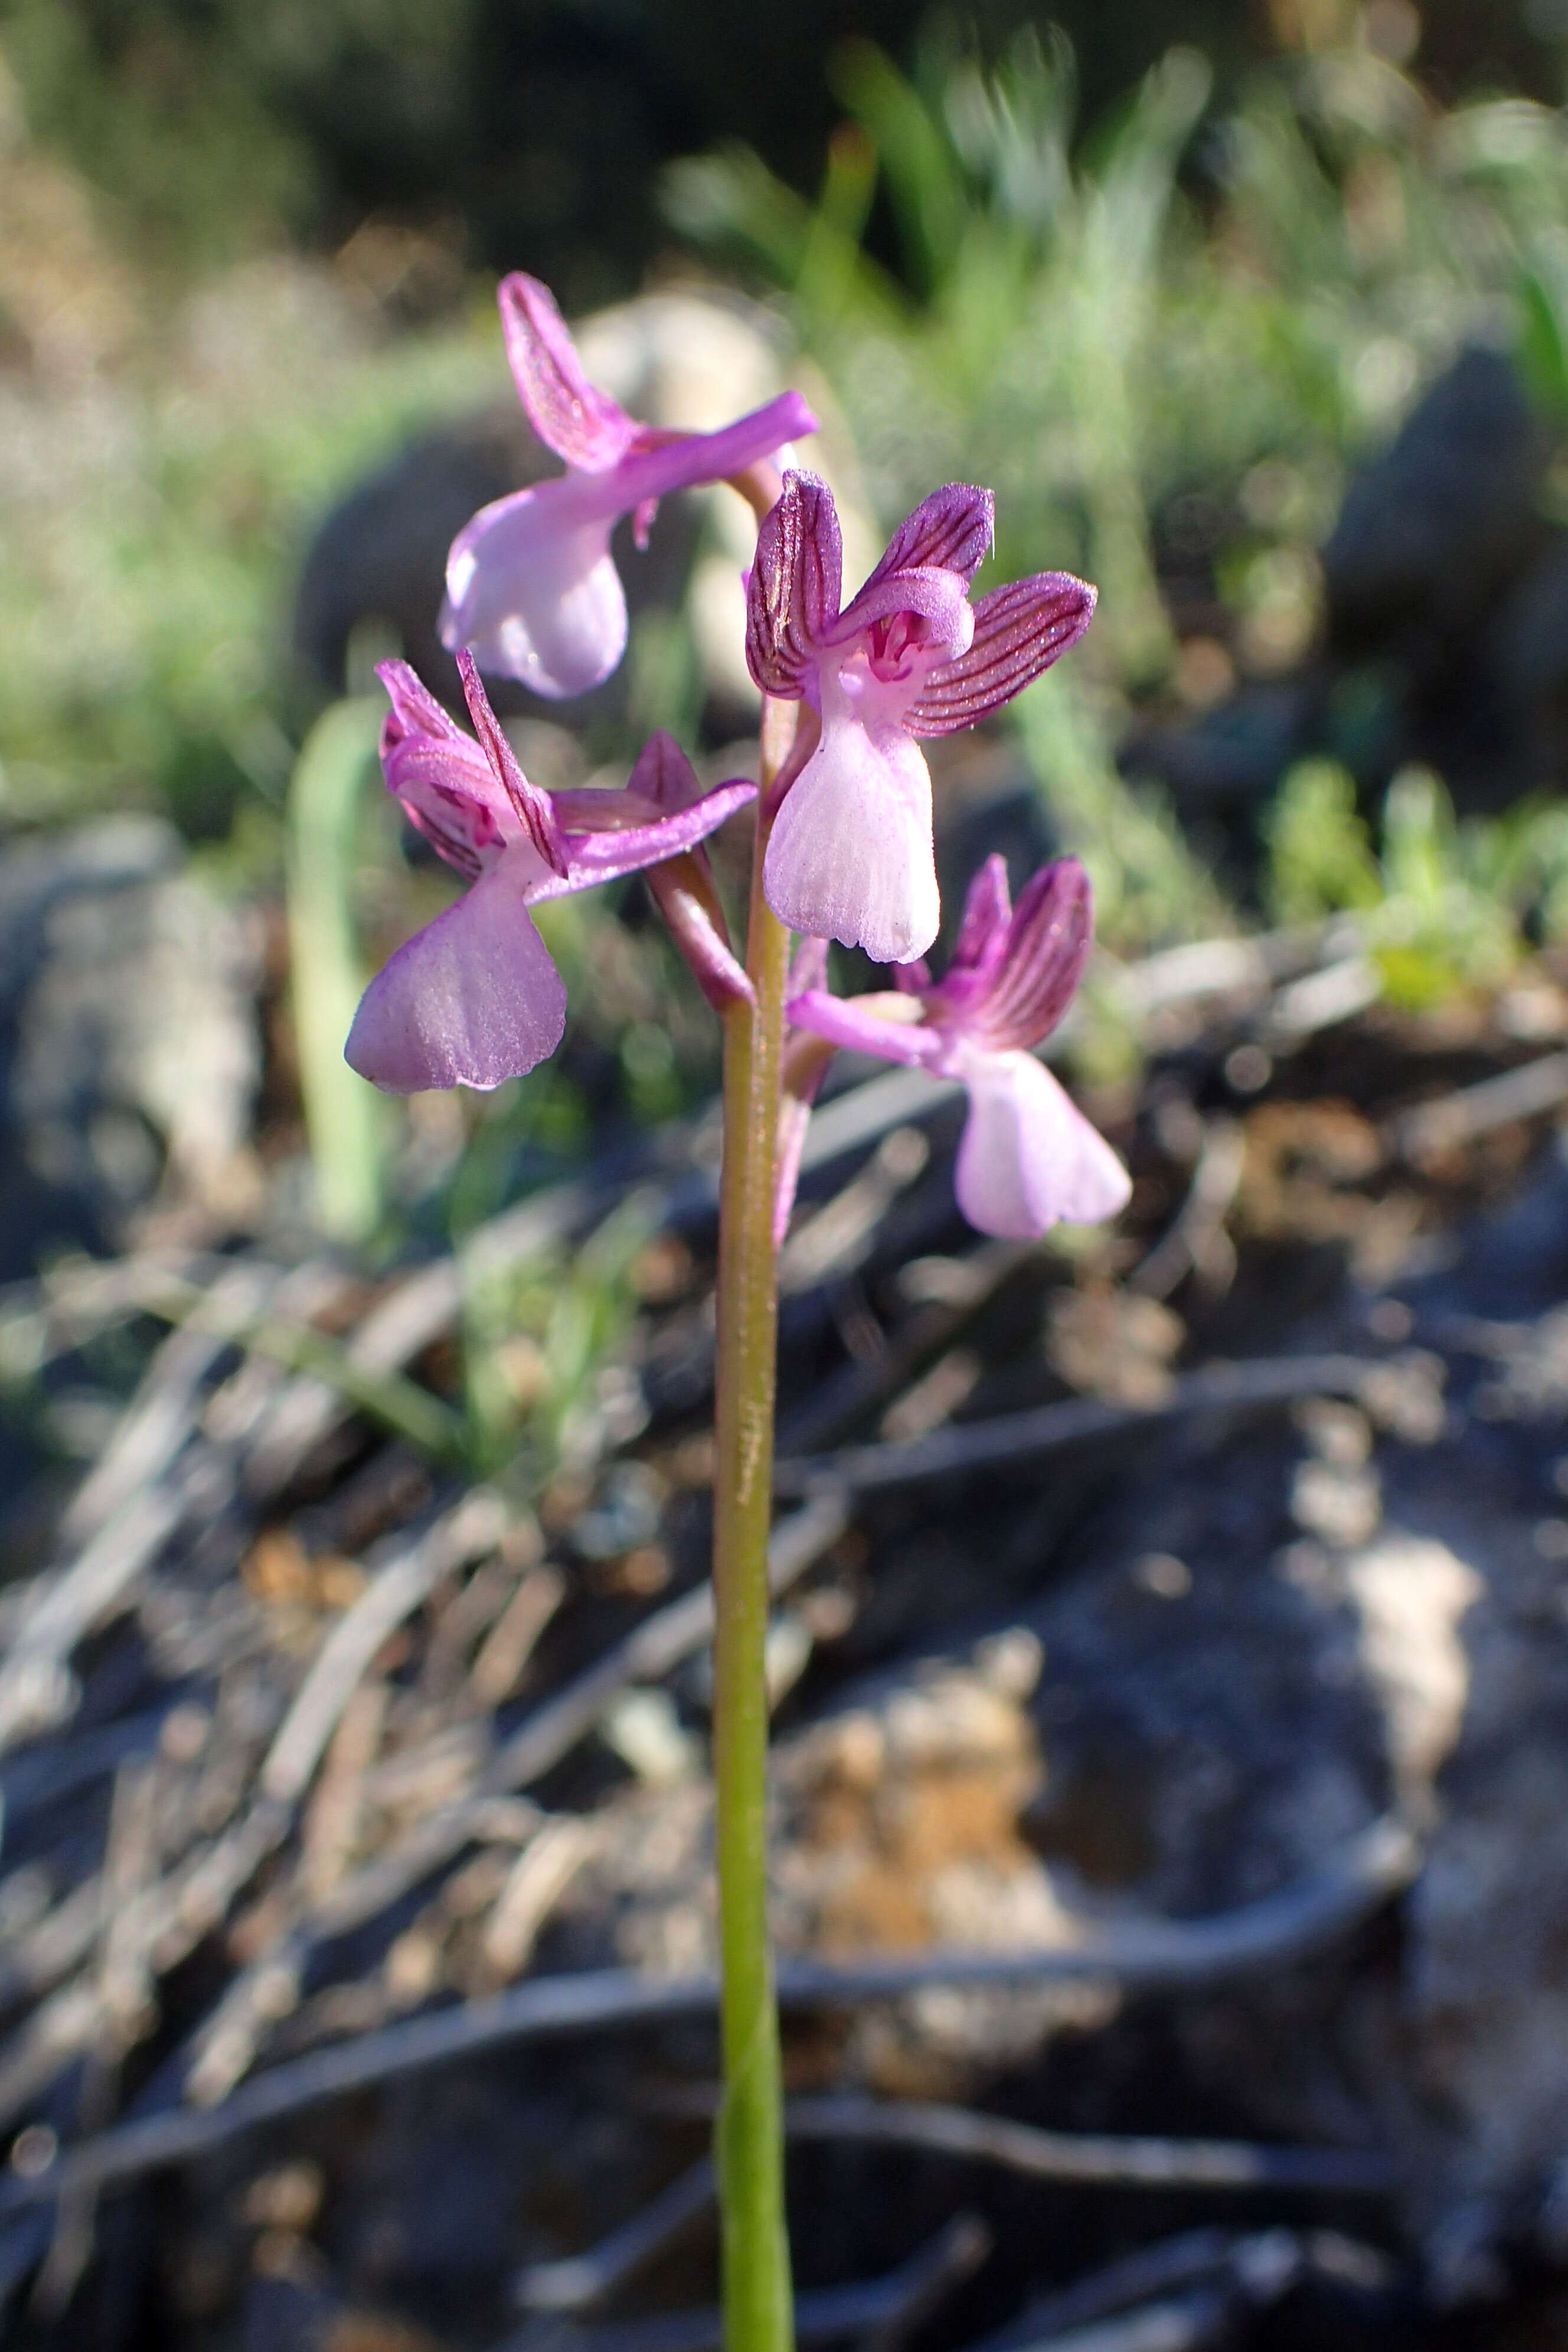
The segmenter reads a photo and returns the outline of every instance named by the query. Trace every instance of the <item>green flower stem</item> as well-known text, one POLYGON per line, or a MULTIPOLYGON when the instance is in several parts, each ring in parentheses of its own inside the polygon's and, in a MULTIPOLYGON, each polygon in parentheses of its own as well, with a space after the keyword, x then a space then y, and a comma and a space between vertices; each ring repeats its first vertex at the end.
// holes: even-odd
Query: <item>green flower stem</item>
MULTIPOLYGON (((714 1732, 724 2090, 715 2145, 722 2224, 726 2352, 790 2352, 793 2317, 784 2198, 781 2056, 767 1915, 767 1701, 764 1653, 768 1619, 767 1551, 772 1487, 777 1312, 777 1264, 772 1229, 789 933, 766 907, 761 887, 766 823, 759 813, 747 936, 747 967, 757 1000, 725 1013, 723 1141, 717 1303, 717 1391, 714 1497, 714 1732)), ((761 779, 763 800, 794 740, 795 706, 764 701, 761 779)))

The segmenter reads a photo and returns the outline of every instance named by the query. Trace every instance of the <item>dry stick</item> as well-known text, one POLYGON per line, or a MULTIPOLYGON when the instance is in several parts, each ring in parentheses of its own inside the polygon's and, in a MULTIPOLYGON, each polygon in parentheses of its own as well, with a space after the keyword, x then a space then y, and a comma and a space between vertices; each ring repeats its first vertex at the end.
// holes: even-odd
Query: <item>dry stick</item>
POLYGON ((514 2287, 515 2301, 523 2308, 538 2312, 576 2312, 605 2299, 711 2203, 716 2188, 712 2159, 706 2157, 665 2189, 628 2221, 578 2255, 531 2265, 521 2273, 514 2287))
POLYGON ((107 1521, 61 1575, 39 1580, 40 1590, 0 1671, 0 1750, 68 1711, 67 1663, 80 1638, 114 1611, 163 1549, 184 1515, 184 1500, 175 1488, 165 1484, 130 1496, 107 1521))
MULTIPOLYGON (((126 1906, 157 1868, 159 1772, 154 1763, 123 1765, 116 1780, 102 1878, 100 1990, 103 2022, 87 2058, 78 2098, 78 2125, 89 2133, 105 2129, 115 2111, 122 2058, 154 2021, 141 1954, 127 1947, 126 1906)), ((33 2308, 50 2321, 62 2315, 92 2257, 96 2212, 96 2194, 89 2188, 58 2201, 52 2241, 34 2289, 33 2308)))
POLYGON ((1381 969, 1368 954, 1352 953, 1283 987, 1278 992, 1258 1030, 1260 1042, 1272 1051, 1290 1051, 1324 1028, 1337 1024, 1366 1010, 1381 998, 1385 985, 1381 969))
POLYGON ((1160 950, 1141 961, 1121 967, 1105 951, 1097 950, 1096 967, 1110 971, 1116 995, 1135 1018, 1213 996, 1247 998, 1266 995, 1277 985, 1323 964, 1334 965, 1363 943, 1363 929, 1354 917, 1340 916, 1321 923, 1293 926, 1246 937, 1220 937, 1160 950))
MULTIPOLYGON (((125 1906, 121 1942, 158 1974, 178 1964, 225 1916, 237 1895, 287 1836, 316 1763, 364 1668, 387 1633, 452 1567, 499 1539, 499 1505, 481 1489, 468 1496, 410 1543, 402 1543, 324 1646, 272 1743, 259 1777, 258 1792, 239 1820, 125 1906)), ((12 2118, 102 2029, 102 2001, 96 1978, 89 1974, 67 1984, 34 2011, 0 2055, 0 2123, 12 2118)), ((247 1971, 219 2007, 226 2024, 239 1988, 251 1988, 256 1971, 247 1971)), ((77 1956, 67 1947, 66 1964, 77 1956)))
POLYGON ((1276 2304, 1314 2268, 1338 2280, 1379 2264, 1374 2252, 1329 2232, 1306 2235, 1277 2228, 1216 2241, 1211 2233, 1196 2233, 1142 2251, 1035 2306, 973 2352, 1188 2352, 1216 2339, 1229 2340, 1240 2315, 1276 2304), (1148 2303, 1142 2298, 1186 2285, 1196 2289, 1179 2300, 1148 2303))
MULTIPOLYGON (((841 2095, 790 2100, 785 2110, 785 2129, 791 2140, 877 2142, 994 2164, 1038 2179, 1161 2189, 1282 2190, 1386 2196, 1395 2179, 1388 2158, 1374 2152, 1142 2136, 1080 2134, 1041 2129, 955 2106, 841 2095)), ((520 2275, 518 2302, 533 2310, 581 2310, 608 2295, 710 2203, 713 2191, 712 2164, 705 2159, 679 2179, 626 2223, 576 2257, 533 2265, 520 2275)), ((1232 2232, 1204 2232, 1202 2272, 1139 2276, 1130 2302, 1212 2272, 1229 2262, 1236 2242, 1232 2232)), ((675 2102, 675 2112, 710 2116, 713 2098, 675 2102)))
POLYGON ((960 1474, 1125 1433, 1204 1412, 1264 1409, 1300 1397, 1324 1393, 1358 1397, 1379 1366, 1366 1360, 1335 1354, 1213 1363, 1177 1381, 1168 1394, 1152 1403, 1131 1406, 1082 1398, 949 1428, 915 1441, 852 1446, 832 1454, 779 1461, 773 1485, 780 1495, 797 1496, 819 1491, 853 1492, 960 1474))
POLYGON ((1249 2233, 1206 2228, 1160 2240, 1032 2302, 996 2333, 970 2347, 968 2352, 1024 2352, 1024 2347, 1058 2342, 1067 2332, 1227 2274, 1254 2304, 1277 2298, 1304 2273, 1385 2292, 1398 2277, 1396 2267, 1385 2252, 1335 2231, 1289 2231, 1277 2227, 1249 2233))
MULTIPOLYGON (((512 2042, 710 2014, 718 1996, 712 1976, 658 1979, 627 1968, 532 1979, 489 2001, 429 2013, 269 2070, 247 2084, 216 2109, 158 2114, 132 2122, 66 2153, 37 2175, 0 2179, 0 2216, 85 2183, 104 2186, 190 2159, 263 2125, 300 2113, 327 2099, 512 2042)), ((1418 1868, 1419 1848, 1404 1824, 1387 1817, 1371 1825, 1322 1870, 1270 1896, 1206 1920, 1118 1924, 1077 1947, 1005 1953, 938 1952, 843 1965, 786 1959, 779 1969, 779 1999, 787 2006, 811 2009, 895 1998, 935 1986, 998 1988, 1069 1982, 1108 1985, 1130 1995, 1215 1982, 1301 1958, 1354 1927, 1410 1882, 1418 1868)))
POLYGON ((981 2268, 991 2252, 994 2241, 990 2229, 978 2216, 962 2213, 902 2268, 903 2299, 870 2327, 865 2338, 861 2352, 892 2352, 920 2329, 949 2293, 981 2268))
MULTIPOLYGON (((582 1221, 599 1194, 575 1181, 540 1193, 492 1221, 468 1244, 461 1265, 456 1256, 440 1257, 405 1279, 366 1316, 344 1348, 345 1360, 357 1374, 375 1378, 395 1373, 451 1328, 460 1313, 465 1265, 479 1269, 515 1262, 549 1247, 582 1221)), ((316 1445, 353 1414, 353 1404, 325 1380, 304 1374, 291 1382, 251 1448, 245 1476, 246 1492, 259 1499, 287 1485, 316 1445)))
MULTIPOLYGON (((871 2331, 877 2342, 892 2345, 923 2318, 940 2298, 975 2271, 990 2251, 991 2234, 976 2217, 961 2213, 898 2270, 877 2281, 799 2295, 795 2304, 795 2334, 804 2342, 871 2331)), ((721 2314, 713 2309, 674 2313, 662 2317, 584 2328, 563 2327, 552 2339, 562 2352, 717 2352, 724 2337, 721 2314)), ((532 2352, 539 2340, 537 2321, 491 2352, 532 2352)))
POLYGON ((222 1450, 201 1444, 189 1448, 195 1398, 239 1327, 260 1312, 286 1278, 276 1266, 246 1263, 230 1267, 213 1286, 186 1322, 161 1346, 108 1448, 68 1509, 62 1532, 84 1547, 70 1564, 38 1579, 0 1673, 0 1750, 54 1717, 68 1704, 67 1663, 79 1639, 120 1608, 190 1511, 204 1507, 215 1517, 231 1489, 221 1470, 222 1450), (203 1475, 213 1465, 219 1469, 216 1480, 203 1475), (191 1455, 182 1475, 181 1456, 191 1455))
POLYGON ((867 2097, 846 2095, 795 2100, 786 2108, 786 2122, 791 2137, 813 2140, 869 2140, 994 2164, 1036 2179, 1156 2189, 1248 2190, 1257 2189, 1385 2196, 1394 2184, 1394 2168, 1384 2155, 1363 2150, 1268 2146, 1232 2141, 1049 2131, 956 2106, 922 2103, 881 2103, 867 2097))
POLYGON ((1020 2352, 1022 2347, 1103 2319, 1155 2297, 1207 2282, 1230 2269, 1244 2236, 1233 2231, 1211 2227, 1184 2232, 1144 2247, 1034 2301, 1000 2329, 968 2348, 968 2352, 1020 2352))
MULTIPOLYGON (((437 1811, 391 1853, 346 1879, 316 1916, 314 1933, 333 1936, 374 1916, 468 1843, 488 1805, 542 1777, 598 1724, 606 1707, 627 1685, 658 1680, 711 1639, 713 1611, 711 1586, 705 1582, 650 1616, 558 1694, 537 1707, 492 1759, 477 1790, 437 1811)), ((836 1541, 847 1525, 847 1509, 837 1495, 822 1495, 774 1528, 770 1549, 770 1580, 775 1597, 789 1588, 836 1541)))
POLYGON ((1038 1244, 987 1241, 963 1256, 948 1261, 954 1280, 952 1295, 921 1302, 891 1334, 885 1352, 872 1360, 852 1360, 842 1370, 820 1383, 811 1398, 780 1422, 780 1441, 796 1447, 818 1444, 898 1389, 929 1359, 951 1343, 1011 1276, 1037 1254, 1038 1244))
POLYGON ((118 1511, 163 1476, 191 1434, 195 1400, 218 1359, 231 1344, 234 1327, 252 1319, 268 1304, 284 1279, 283 1270, 271 1265, 245 1262, 230 1266, 203 1295, 201 1306, 160 1345, 105 1451, 67 1508, 59 1532, 65 1545, 80 1545, 98 1533, 118 1511))
POLYGON ((1020 2340, 1018 2352, 1194 2352, 1226 2336, 1235 2315, 1236 2294, 1227 2289, 1200 2291, 1184 2300, 1154 2304, 1119 2318, 1059 2334, 1020 2340))
MULTIPOLYGON (((460 1450, 460 1417, 437 1396, 397 1370, 367 1370, 340 1341, 304 1319, 289 1319, 264 1312, 251 1317, 235 1318, 226 1335, 230 1342, 255 1355, 274 1360, 288 1370, 321 1380, 340 1395, 346 1408, 357 1410, 434 1459, 447 1459, 460 1450)), ((172 1280, 164 1295, 148 1299, 149 1309, 178 1326, 210 1308, 210 1301, 193 1285, 172 1280)))
POLYGON ((426 1601, 446 1577, 499 1547, 511 1516, 500 1496, 489 1489, 475 1489, 413 1542, 399 1545, 392 1559, 379 1568, 321 1647, 273 1741, 261 1771, 259 1786, 266 1796, 292 1805, 302 1796, 355 1688, 388 1636, 426 1601))
MULTIPOLYGON (((713 1619, 712 1587, 705 1582, 647 1619, 563 1690, 534 1711, 491 1760, 477 1789, 440 1808, 387 1854, 352 1874, 300 1917, 238 1977, 198 2036, 195 2070, 217 2032, 237 2032, 242 2019, 248 2021, 249 2039, 243 2049, 237 2038, 227 2049, 221 2077, 224 2087, 251 2063, 260 2022, 254 1995, 262 1978, 280 1969, 299 1973, 310 1945, 366 1924, 482 1833, 487 1812, 496 1801, 542 1777, 601 1719, 605 1708, 629 1684, 656 1681, 710 1640, 713 1619)), ((775 1595, 788 1589, 845 1530, 848 1514, 840 1497, 819 1496, 775 1528, 770 1548, 770 1580, 775 1595)), ((287 1723, 275 1742, 274 1754, 284 1741, 287 1723)), ((195 2083, 221 2078, 202 2073, 195 2083)))
MULTIPOLYGON (((509 1515, 499 1496, 482 1487, 470 1492, 411 1541, 399 1541, 320 1650, 272 1742, 258 1776, 258 1793, 247 1817, 268 1840, 268 1852, 282 1842, 353 1693, 384 1643, 451 1572, 497 1548, 504 1534, 509 1515)), ((220 2096, 250 2063, 259 2021, 253 2017, 258 1989, 279 1958, 275 1949, 237 1979, 199 2035, 190 2077, 192 2090, 210 2100, 220 2096)))
POLYGON ((1409 1110, 1392 1121, 1390 1135, 1393 1149, 1401 1158, 1418 1163, 1504 1125, 1540 1116, 1568 1101, 1568 1052, 1557 1052, 1409 1110))
POLYGON ((1168 1297, 1189 1270, 1200 1271, 1219 1236, 1240 1186, 1245 1159, 1245 1139, 1238 1123, 1216 1118, 1206 1124, 1202 1148, 1184 1202, 1168 1229, 1128 1278, 1126 1287, 1157 1299, 1168 1297))

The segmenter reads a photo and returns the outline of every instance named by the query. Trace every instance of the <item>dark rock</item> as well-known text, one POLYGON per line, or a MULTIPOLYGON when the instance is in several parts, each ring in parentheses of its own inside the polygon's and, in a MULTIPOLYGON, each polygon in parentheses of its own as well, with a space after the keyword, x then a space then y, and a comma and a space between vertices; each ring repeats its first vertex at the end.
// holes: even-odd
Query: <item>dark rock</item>
POLYGON ((328 2352, 341 2305, 301 2259, 298 2275, 284 2268, 253 2277, 247 2285, 244 2308, 242 2352, 328 2352))
MULTIPOLYGON (((381 650, 399 650, 437 695, 460 709, 462 697, 455 661, 441 644, 437 628, 450 542, 479 508, 560 470, 556 460, 537 443, 521 419, 504 421, 498 416, 422 438, 348 493, 321 526, 305 558, 292 623, 296 658, 317 693, 339 694, 348 684, 353 641, 364 629, 381 650)), ((662 500, 645 551, 635 548, 629 517, 618 525, 612 540, 632 619, 646 609, 678 607, 689 575, 699 519, 689 498, 662 500)), ((593 692, 563 701, 545 698, 504 677, 486 676, 492 700, 502 715, 528 715, 588 730, 614 720, 624 711, 632 677, 626 663, 593 692)))
POLYGON ((115 1246, 132 1211, 148 1202, 168 1171, 197 1186, 216 1180, 246 1139, 259 1057, 255 1012, 256 955, 245 921, 182 873, 183 849, 173 829, 149 818, 103 820, 62 835, 19 843, 0 856, 0 1280, 26 1276, 48 1246, 115 1246))
POLYGON ((456 695, 457 672, 436 634, 450 541, 479 509, 552 470, 552 461, 514 410, 417 439, 346 494, 321 523, 306 555, 295 600, 292 634, 296 656, 313 682, 327 693, 343 691, 354 633, 366 622, 377 622, 426 681, 456 695))
POLYGON ((1550 445, 1511 360, 1480 345, 1466 350, 1424 395, 1390 446, 1353 478, 1322 556, 1327 607, 1326 645, 1306 670, 1273 684, 1252 683, 1189 724, 1138 730, 1119 753, 1127 772, 1158 777, 1184 808, 1236 819, 1239 845, 1250 829, 1249 813, 1300 758, 1322 754, 1343 761, 1367 793, 1377 794, 1404 762, 1424 760, 1437 768, 1462 808, 1500 807, 1562 770, 1568 752, 1568 574, 1540 506, 1550 445))
POLYGON ((1311 743, 1320 725, 1321 686, 1308 679, 1249 686, 1189 725, 1152 727, 1138 730, 1120 748, 1119 763, 1130 776, 1153 778, 1165 785, 1184 808, 1206 813, 1229 807, 1247 809, 1273 790, 1292 761, 1311 743))
POLYGON ((1372 648, 1407 642, 1412 630, 1426 639, 1462 640, 1484 622, 1498 593, 1522 572, 1541 545, 1544 530, 1538 509, 1547 452, 1545 438, 1512 362, 1500 352, 1479 346, 1467 349, 1425 394, 1387 451, 1355 478, 1322 556, 1331 646, 1363 656, 1372 648))
POLYGON ((1489 667, 1497 679, 1513 736, 1521 748, 1522 785, 1561 789, 1568 776, 1568 538, 1557 534, 1506 598, 1489 631, 1486 650, 1489 667))

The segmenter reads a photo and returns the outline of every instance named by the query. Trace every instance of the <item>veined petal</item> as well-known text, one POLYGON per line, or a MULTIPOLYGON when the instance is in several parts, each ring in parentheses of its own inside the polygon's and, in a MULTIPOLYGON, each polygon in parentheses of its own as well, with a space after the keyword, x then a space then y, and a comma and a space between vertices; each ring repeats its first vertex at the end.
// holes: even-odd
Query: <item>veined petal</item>
POLYGON ((823 989, 812 989, 792 998, 785 1007, 789 1023, 843 1050, 855 1051, 909 1066, 930 1066, 942 1054, 942 1040, 936 1032, 921 1024, 918 1001, 888 992, 844 1000, 823 989))
MULTIPOLYGON (((756 798, 757 786, 746 779, 720 784, 686 808, 650 821, 625 826, 609 822, 601 830, 568 831, 563 835, 568 867, 564 875, 544 873, 528 887, 530 901, 543 900, 607 882, 679 855, 708 836, 735 813, 756 798)), ((621 797, 616 793, 574 794, 574 803, 595 797, 610 803, 621 797)))
POLYGON ((623 512, 677 491, 731 479, 763 459, 774 458, 796 438, 817 431, 817 419, 802 395, 792 389, 724 426, 707 433, 654 432, 649 428, 616 468, 623 512))
POLYGON ((783 494, 762 523, 748 586, 746 652, 751 674, 762 691, 796 698, 802 695, 817 652, 838 616, 842 584, 842 538, 832 495, 826 483, 807 471, 786 474, 783 494))
POLYGON ((1059 1221, 1097 1222, 1116 1215, 1130 1198, 1130 1180, 1114 1154, 1047 1071, 1026 1052, 976 1052, 965 1055, 958 1071, 969 1091, 970 1109, 957 1159, 954 1187, 963 1213, 979 1230, 1005 1239, 1037 1238, 1059 1221))
POLYGON ((378 671, 394 705, 383 724, 380 751, 387 788, 446 860, 472 879, 512 827, 512 811, 509 798, 479 745, 459 729, 405 662, 381 664, 378 671))
POLYGON ((971 726, 1001 708, 1075 644, 1089 625, 1098 592, 1071 575, 1052 572, 1013 583, 993 592, 973 607, 973 637, 966 652, 929 674, 909 706, 908 724, 918 736, 936 736, 971 726))
POLYGON ((357 1072, 387 1091, 405 1093, 463 1085, 488 1090, 534 1067, 556 1049, 564 1032, 565 986, 527 910, 512 854, 504 856, 453 906, 400 949, 369 986, 358 1009, 344 1055, 357 1072))
POLYGON ((633 767, 626 787, 628 793, 640 795, 666 813, 673 814, 689 806, 700 796, 701 787, 690 759, 675 738, 666 730, 658 730, 647 740, 633 767))
POLYGON ((566 872, 566 857, 550 797, 528 781, 491 708, 471 652, 466 646, 457 654, 457 662, 468 708, 481 748, 502 788, 512 811, 541 858, 560 876, 566 872))
POLYGON ((938 567, 960 573, 967 584, 990 550, 994 536, 994 499, 990 489, 952 483, 931 494, 899 528, 866 584, 868 588, 889 574, 914 568, 938 567))
POLYGON ((881 621, 903 613, 917 614, 927 625, 925 635, 916 641, 928 662, 933 650, 962 656, 972 641, 975 624, 973 612, 968 602, 966 583, 961 573, 936 566, 874 573, 825 635, 827 644, 840 646, 881 621))
POLYGON ((1093 892, 1088 875, 1077 859, 1064 858, 1038 871, 1026 887, 1011 918, 993 983, 967 1019, 968 1033, 978 1041, 1002 1048, 1036 1046, 1058 1026, 1077 992, 1089 955, 1093 935, 1093 892))
POLYGON ((1012 913, 1005 859, 994 852, 986 858, 971 881, 950 969, 989 973, 1004 949, 1012 913))
POLYGON ((429 739, 437 742, 447 740, 471 752, 475 746, 405 660, 392 657, 376 665, 376 674, 386 689, 392 708, 383 726, 382 747, 384 757, 390 737, 395 746, 406 740, 429 739))
POLYGON ((470 646, 482 669, 519 679, 541 695, 557 698, 587 692, 612 674, 624 653, 628 628, 625 595, 609 548, 611 528, 618 512, 616 468, 598 477, 566 476, 513 494, 480 509, 454 541, 448 558, 441 635, 449 649, 470 646))
POLYGON ((586 380, 571 337, 551 292, 540 280, 520 271, 503 278, 497 293, 507 354, 521 404, 539 438, 574 468, 599 472, 614 465, 627 450, 642 428, 616 402, 586 380))
MULTIPOLYGON (((623 789, 591 787, 562 790, 551 795, 552 808, 565 833, 629 832, 635 827, 661 824, 674 818, 682 818, 709 796, 684 749, 668 731, 659 729, 646 742, 623 789)), ((756 793, 744 780, 731 780, 717 789, 726 793, 722 816, 710 816, 709 830, 756 793)))
POLYGON ((772 910, 792 929, 861 946, 875 961, 897 964, 922 956, 939 931, 940 904, 934 865, 930 775, 919 749, 901 727, 870 717, 862 724, 840 694, 838 710, 825 710, 822 740, 780 805, 764 856, 764 892, 772 910))

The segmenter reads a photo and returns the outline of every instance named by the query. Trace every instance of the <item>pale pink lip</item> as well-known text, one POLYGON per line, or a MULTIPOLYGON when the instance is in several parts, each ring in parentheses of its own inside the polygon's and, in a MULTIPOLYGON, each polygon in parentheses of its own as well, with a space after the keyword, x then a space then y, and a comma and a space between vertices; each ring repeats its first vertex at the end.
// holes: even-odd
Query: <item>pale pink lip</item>
POLYGON ((799 991, 787 1007, 792 1024, 833 1045, 960 1080, 970 1103, 953 1179, 960 1207, 977 1230, 1009 1239, 1037 1238, 1059 1221, 1097 1222, 1118 1213, 1131 1193, 1127 1172, 1032 1051, 1061 1021, 1081 979, 1092 935, 1092 896, 1086 873, 1072 858, 1040 870, 1012 908, 1004 860, 993 856, 972 881, 955 950, 943 981, 932 985, 923 972, 901 977, 900 993, 840 1000, 818 985, 799 991))

